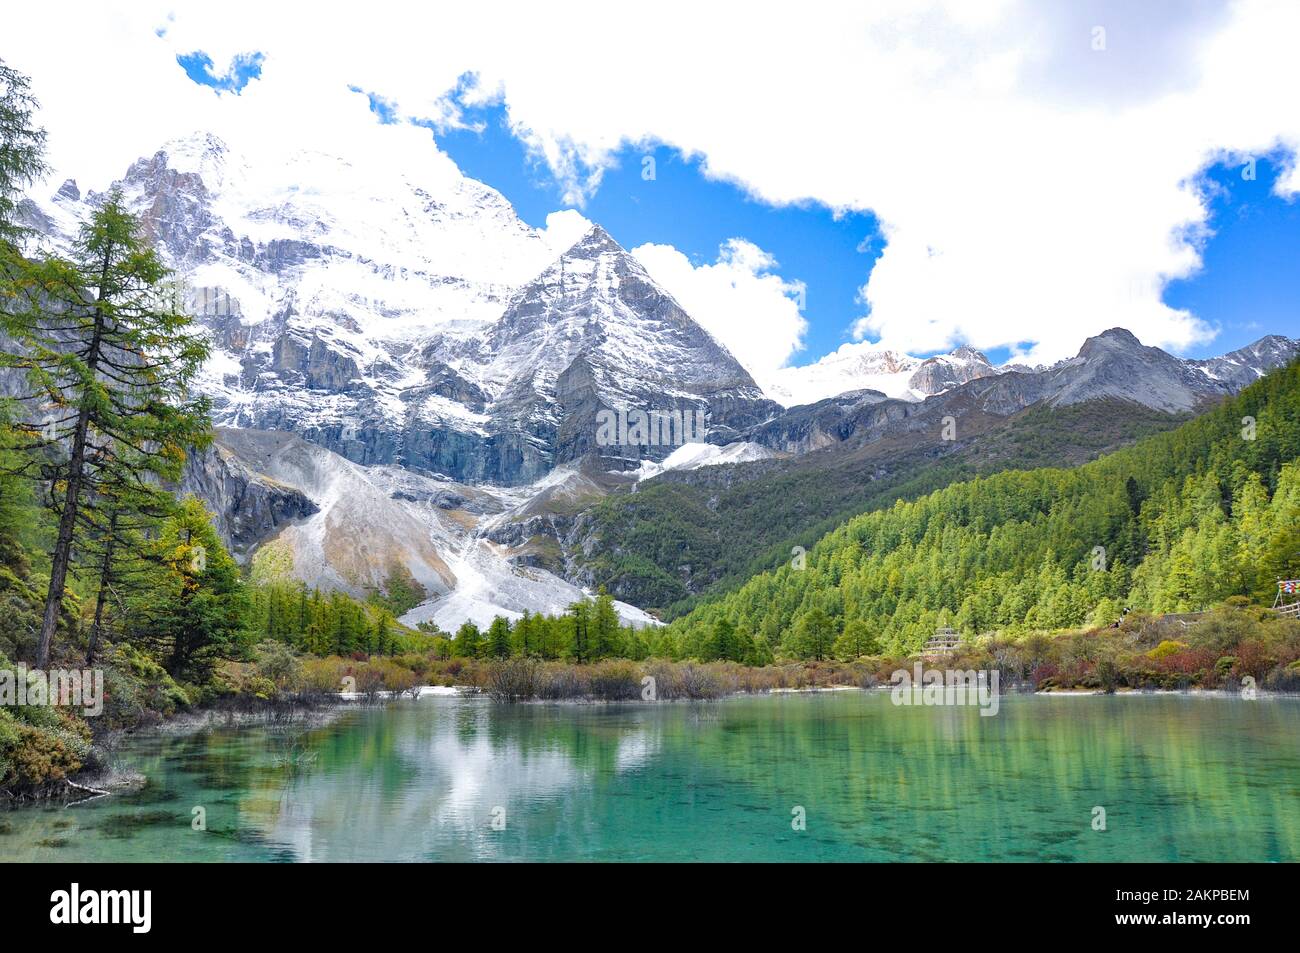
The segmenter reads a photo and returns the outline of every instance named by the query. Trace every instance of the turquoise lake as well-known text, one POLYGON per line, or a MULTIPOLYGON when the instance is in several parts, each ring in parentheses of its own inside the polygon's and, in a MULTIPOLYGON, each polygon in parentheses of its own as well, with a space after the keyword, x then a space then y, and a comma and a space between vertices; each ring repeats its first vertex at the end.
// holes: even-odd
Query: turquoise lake
POLYGON ((1300 858, 1300 699, 1171 695, 1003 697, 998 715, 984 718, 975 707, 896 707, 886 693, 835 693, 741 697, 703 704, 503 705, 478 697, 430 697, 350 712, 320 728, 216 728, 193 734, 136 736, 118 747, 116 764, 149 777, 141 790, 66 807, 56 805, 0 811, 0 858, 9 861, 1241 861, 1293 861, 1300 858))

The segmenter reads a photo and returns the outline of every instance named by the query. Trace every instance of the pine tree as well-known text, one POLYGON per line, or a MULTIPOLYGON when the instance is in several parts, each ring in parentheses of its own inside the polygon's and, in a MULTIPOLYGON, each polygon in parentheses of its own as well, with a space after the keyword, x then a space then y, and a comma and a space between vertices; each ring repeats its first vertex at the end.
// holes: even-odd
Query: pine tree
POLYGON ((854 619, 847 623, 842 633, 836 640, 833 647, 834 654, 843 660, 856 659, 866 655, 874 655, 880 652, 879 641, 872 634, 866 623, 859 619, 854 619))
POLYGON ((833 633, 832 622, 825 611, 818 607, 804 614, 797 623, 795 629, 795 644, 797 653, 804 658, 812 658, 818 661, 824 660, 831 652, 833 633))
POLYGON ((467 621, 458 628, 453 644, 453 649, 456 656, 464 658, 474 658, 478 656, 480 651, 481 635, 477 626, 471 621, 467 621))
POLYGON ((498 615, 494 617, 488 631, 484 650, 488 656, 500 659, 509 657, 511 653, 510 622, 503 616, 498 615))
POLYGON ((20 266, 21 258, 17 246, 27 231, 17 222, 17 206, 22 190, 46 170, 44 159, 45 131, 33 123, 38 104, 31 93, 28 78, 12 69, 0 59, 0 255, 4 256, 0 261, 3 266, 20 266), (17 256, 11 259, 6 250, 17 256))
POLYGON ((114 192, 82 228, 74 263, 49 258, 34 267, 9 320, 18 347, 5 363, 25 371, 32 393, 44 403, 43 416, 26 424, 31 440, 23 449, 51 491, 47 503, 59 520, 51 560, 50 579, 37 651, 37 665, 46 665, 62 605, 78 529, 88 522, 87 511, 97 497, 121 502, 157 496, 159 480, 178 480, 187 449, 210 440, 206 398, 190 396, 189 386, 208 354, 207 338, 190 330, 189 319, 172 306, 165 267, 140 236, 137 223, 114 192))
POLYGON ((729 618, 724 616, 715 621, 709 642, 707 657, 712 659, 729 660, 739 660, 742 653, 737 645, 735 627, 729 618))
POLYGON ((620 625, 612 597, 601 586, 591 612, 592 654, 593 658, 604 658, 620 655, 622 651, 619 635, 620 625))
POLYGON ((176 514, 165 521, 154 547, 159 569, 136 593, 130 604, 131 637, 149 647, 163 662, 168 672, 178 679, 204 680, 217 661, 243 658, 251 641, 248 627, 248 598, 237 567, 221 542, 203 505, 191 497, 181 501, 176 514))
POLYGON ((573 657, 577 663, 582 664, 592 660, 593 656, 592 629, 592 604, 589 600, 584 598, 571 604, 568 608, 572 627, 572 641, 571 646, 573 657))

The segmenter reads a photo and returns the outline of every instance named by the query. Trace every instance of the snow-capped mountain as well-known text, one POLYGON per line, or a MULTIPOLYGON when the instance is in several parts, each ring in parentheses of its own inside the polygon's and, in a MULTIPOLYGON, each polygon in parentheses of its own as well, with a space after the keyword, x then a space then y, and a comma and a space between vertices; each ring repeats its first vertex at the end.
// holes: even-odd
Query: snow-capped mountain
POLYGON ((608 458, 611 468, 634 469, 641 459, 663 459, 676 447, 656 441, 636 446, 601 446, 597 416, 603 411, 698 415, 707 422, 707 440, 723 444, 777 410, 734 357, 688 316, 630 255, 597 224, 539 275, 511 296, 501 317, 482 336, 465 336, 454 331, 433 335, 418 351, 429 382, 407 392, 408 405, 430 426, 409 426, 403 462, 440 471, 508 483, 538 478, 554 466, 594 451, 608 458), (445 414, 450 402, 475 414, 488 452, 480 457, 487 466, 467 464, 458 457, 466 442, 445 414))
MULTIPOLYGON (((242 559, 266 544, 285 548, 300 579, 361 594, 386 587, 394 574, 429 597, 409 620, 429 618, 453 629, 463 618, 562 609, 579 591, 559 577, 572 568, 545 540, 562 534, 562 523, 603 497, 668 471, 718 465, 765 466, 774 455, 799 454, 893 433, 901 440, 933 436, 929 418, 968 408, 1003 417, 1037 402, 1064 404, 1112 396, 1179 413, 1234 392, 1300 352, 1300 341, 1274 336, 1213 360, 1183 361, 1116 328, 1088 340, 1077 356, 1047 368, 997 367, 970 346, 922 359, 869 344, 850 344, 806 367, 784 369, 765 393, 732 354, 689 316, 605 230, 572 213, 553 216, 544 230, 525 225, 500 193, 465 177, 436 151, 426 167, 376 173, 327 154, 303 151, 273 163, 246 158, 209 134, 173 142, 132 164, 118 184, 132 210, 187 286, 186 305, 212 335, 215 350, 200 385, 213 401, 220 446, 190 467, 184 486, 209 501, 223 536, 242 559), (704 421, 687 446, 660 439, 602 439, 601 420, 614 412, 704 421)), ((84 194, 72 181, 23 205, 28 220, 55 249, 65 250, 103 194, 84 194)))
POLYGON ((768 387, 768 394, 787 407, 808 404, 856 390, 875 390, 887 396, 905 399, 917 399, 911 390, 909 381, 921 364, 920 359, 867 342, 846 344, 812 364, 782 369, 776 373, 768 387))
POLYGON ((1206 403, 1234 394, 1269 371, 1300 355, 1300 340, 1273 336, 1219 358, 1204 361, 1179 359, 1157 347, 1143 345, 1130 331, 1114 327, 1086 340, 1076 356, 1039 371, 1002 373, 973 386, 986 408, 998 413, 1001 406, 1016 409, 1044 400, 1060 407, 1101 398, 1115 398, 1136 402, 1157 410, 1175 413, 1194 411, 1206 403))
POLYGON ((1046 368, 1005 370, 979 374, 921 400, 887 397, 878 391, 854 390, 812 404, 792 407, 745 435, 745 439, 778 452, 799 454, 889 435, 899 438, 932 441, 942 419, 951 415, 959 421, 966 412, 1005 418, 1032 405, 1065 406, 1106 399, 1132 402, 1168 414, 1195 412, 1238 391, 1271 370, 1300 357, 1300 339, 1273 336, 1219 358, 1202 361, 1180 359, 1156 347, 1145 346, 1127 329, 1113 328, 1086 340, 1076 356, 1046 368))
POLYGON ((1198 360, 1180 359, 1158 348, 1145 346, 1125 329, 1112 329, 1087 340, 1077 355, 1050 365, 992 364, 982 352, 964 345, 948 353, 921 359, 868 342, 847 344, 813 364, 782 369, 767 394, 789 408, 843 396, 848 401, 860 392, 874 392, 883 397, 919 402, 975 380, 1010 374, 1024 375, 1020 387, 1042 399, 1049 396, 1064 404, 1108 395, 1134 400, 1159 410, 1187 411, 1206 398, 1234 393, 1272 369, 1288 362, 1300 352, 1300 341, 1274 334, 1220 357, 1198 360))
POLYGON ((923 400, 967 381, 997 373, 996 369, 982 352, 963 345, 947 353, 923 359, 867 342, 846 344, 813 364, 782 369, 777 372, 768 388, 768 395, 788 407, 806 404, 858 390, 876 391, 888 397, 909 400, 923 400))
POLYGON ((968 346, 961 346, 946 354, 934 356, 923 361, 911 378, 909 384, 913 392, 929 396, 940 394, 956 386, 981 378, 995 375, 998 371, 983 353, 968 346))
POLYGON ((1191 362, 1209 378, 1231 384, 1236 390, 1246 386, 1268 371, 1286 364, 1295 358, 1300 347, 1300 340, 1278 335, 1269 335, 1249 345, 1219 357, 1191 362))
MULTIPOLYGON (((304 152, 274 166, 249 162, 211 135, 178 141, 133 164, 119 184, 130 207, 189 287, 189 307, 213 333, 216 349, 201 386, 212 397, 217 425, 291 431, 362 464, 398 463, 467 480, 512 484, 532 482, 556 465, 596 448, 596 415, 602 410, 703 413, 711 441, 725 443, 776 409, 732 356, 705 331, 598 225, 576 233, 559 225, 540 231, 524 224, 501 194, 461 175, 449 161, 432 164, 423 178, 373 176, 337 157, 304 152)), ((29 214, 55 244, 66 244, 101 195, 85 195, 70 181, 29 214)), ((611 458, 660 459, 675 448, 651 444, 607 450, 611 458)))

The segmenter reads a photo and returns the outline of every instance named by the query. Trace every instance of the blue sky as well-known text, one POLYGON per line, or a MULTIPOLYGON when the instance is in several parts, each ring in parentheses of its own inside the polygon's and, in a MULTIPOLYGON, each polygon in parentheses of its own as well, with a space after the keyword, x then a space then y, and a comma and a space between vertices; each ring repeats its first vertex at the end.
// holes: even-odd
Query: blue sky
POLYGON ((200 85, 210 86, 218 92, 231 92, 237 94, 253 79, 258 78, 261 74, 264 56, 261 52, 241 54, 233 58, 224 72, 218 72, 210 56, 202 51, 194 51, 186 54, 178 54, 176 59, 189 78, 200 85))
POLYGON ((1242 162, 1213 166, 1205 174, 1212 197, 1210 226, 1214 232, 1203 249, 1203 270, 1188 280, 1172 282, 1166 289, 1163 299, 1172 306, 1188 309, 1221 330, 1217 340, 1195 351, 1194 357, 1225 352, 1273 332, 1300 337, 1300 202, 1283 200, 1272 192, 1280 169, 1275 159, 1256 159, 1254 180, 1244 178, 1242 162))
MULTIPOLYGON (((849 328, 866 310, 858 295, 885 243, 875 216, 865 212, 837 216, 822 205, 775 207, 753 200, 731 183, 706 178, 697 159, 685 160, 676 150, 660 147, 653 150, 625 150, 582 211, 629 249, 646 242, 672 244, 698 264, 715 260, 720 243, 733 236, 748 239, 775 256, 781 276, 802 281, 807 285, 805 316, 809 323, 804 349, 792 363, 808 363, 849 341, 849 328), (654 180, 643 178, 644 156, 654 156, 654 180)), ((1163 297, 1170 306, 1188 309, 1220 331, 1215 339, 1188 352, 1189 357, 1209 357, 1243 346, 1270 332, 1300 336, 1300 203, 1279 198, 1272 190, 1280 170, 1277 156, 1256 160, 1254 179, 1243 178, 1241 162, 1218 164, 1204 171, 1210 202, 1210 231, 1203 250, 1203 267, 1195 276, 1168 284, 1163 297)), ((546 166, 537 161, 509 129, 501 105, 476 110, 470 117, 483 129, 459 129, 437 134, 437 141, 465 173, 502 191, 529 224, 543 226, 547 214, 562 206, 561 191, 546 166)), ((372 108, 382 119, 392 117, 391 106, 370 94, 372 108)), ((996 363, 1007 359, 1010 352, 995 348, 987 353, 996 363)))
MULTIPOLYGON (((745 237, 775 256, 782 276, 807 284, 805 316, 810 324, 797 364, 814 360, 849 340, 848 329, 866 310, 858 295, 885 243, 876 218, 867 212, 836 216, 823 206, 773 207, 753 200, 731 183, 705 178, 697 160, 684 160, 677 151, 661 147, 652 151, 624 150, 618 167, 607 172, 583 212, 628 248, 647 242, 672 244, 697 263, 715 260, 720 243, 731 237, 745 237), (648 181, 642 175, 644 155, 655 158, 655 179, 648 181)), ((1203 252, 1204 268, 1192 278, 1169 284, 1163 297, 1168 305, 1188 309, 1221 331, 1216 339, 1189 352, 1192 357, 1214 356, 1251 342, 1268 333, 1300 334, 1300 203, 1286 201, 1272 192, 1280 166, 1268 159, 1258 159, 1253 180, 1243 179, 1241 163, 1216 165, 1205 172, 1211 203, 1210 234, 1203 252)), ((560 206, 561 192, 546 167, 530 157, 524 145, 510 133, 501 106, 475 112, 483 130, 461 129, 437 135, 439 144, 467 174, 499 189, 531 225, 544 225, 546 215, 560 206)), ((995 362, 1007 359, 1008 352, 998 348, 988 353, 995 362)))
MULTIPOLYGON (((809 325, 804 351, 794 359, 798 364, 827 353, 849 340, 848 328, 865 310, 856 296, 885 244, 873 215, 857 213, 837 217, 821 205, 776 208, 750 199, 743 190, 727 182, 709 180, 701 173, 699 160, 685 160, 675 149, 663 148, 625 150, 616 168, 608 169, 581 213, 601 225, 627 249, 646 243, 671 244, 698 265, 716 261, 721 244, 733 236, 749 240, 776 258, 780 275, 806 283, 804 315, 809 325), (653 157, 653 179, 644 178, 646 156, 653 157)), ((438 142, 465 173, 500 190, 529 224, 543 226, 547 214, 561 207, 560 191, 546 168, 530 158, 524 145, 508 131, 501 107, 491 107, 474 115, 485 123, 484 131, 458 130, 437 135, 438 142)))
MULTIPOLYGON (((629 249, 648 242, 673 245, 698 265, 716 261, 721 243, 736 236, 754 243, 776 258, 780 276, 806 284, 804 315, 808 322, 804 348, 791 363, 809 363, 850 340, 849 328, 867 310, 859 295, 886 243, 872 213, 834 214, 821 204, 776 207, 751 199, 741 187, 704 176, 699 159, 662 147, 624 150, 581 211, 629 249), (653 178, 646 175, 647 157, 653 158, 653 178)), ((1203 173, 1212 209, 1200 273, 1167 286, 1163 299, 1172 306, 1187 309, 1220 331, 1215 339, 1188 352, 1193 358, 1220 354, 1270 333, 1300 334, 1300 203, 1279 198, 1272 190, 1280 169, 1277 156, 1256 160, 1254 179, 1243 176, 1241 162, 1214 166, 1203 173)), ((530 225, 543 226, 548 213, 564 207, 561 189, 550 172, 509 129, 504 108, 497 104, 471 110, 464 117, 477 127, 436 132, 437 141, 465 173, 500 190, 530 225)), ((176 58, 192 81, 235 94, 261 72, 261 53, 238 56, 224 72, 217 72, 207 54, 197 51, 176 58)), ((352 85, 352 92, 366 96, 378 123, 400 122, 395 102, 352 85)), ((987 352, 996 363, 1010 357, 1005 348, 987 352)))
MULTIPOLYGON (((964 343, 1013 346, 1035 362, 1074 355, 1084 337, 1118 325, 1178 353, 1215 354, 1269 331, 1296 333, 1296 209, 1269 192, 1277 170, 1263 161, 1253 182, 1231 167, 1213 171, 1204 269, 1166 289, 1160 276, 1184 274, 1198 257, 1178 235, 1199 213, 1179 184, 1217 151, 1235 157, 1300 154, 1300 57, 1294 56, 1300 4, 1010 0, 992 7, 949 0, 916 11, 890 4, 814 4, 795 16, 737 16, 726 4, 660 4, 652 15, 613 15, 592 0, 586 14, 560 18, 539 4, 519 5, 502 32, 499 12, 479 5, 394 5, 313 18, 309 31, 291 5, 262 3, 250 19, 219 5, 188 5, 169 16, 153 5, 94 4, 72 21, 49 5, 24 5, 10 17, 0 44, 33 79, 48 130, 50 165, 60 175, 103 185, 156 145, 204 130, 260 161, 277 162, 294 149, 329 151, 357 166, 416 167, 433 134, 467 172, 500 189, 533 224, 574 197, 628 247, 655 243, 641 258, 713 333, 760 376, 774 372, 800 332, 807 345, 793 359, 808 362, 842 344, 854 327, 918 355, 964 343), (641 152, 629 147, 597 188, 571 157, 600 155, 618 142, 661 142, 702 157, 744 189, 701 176, 699 163, 657 149, 655 180, 641 179, 641 152), (102 94, 139 100, 129 136, 84 91, 88 74, 104 77, 102 94), (424 116, 443 122, 458 105, 484 132, 428 130, 407 121, 424 116), (811 200, 807 208, 767 208, 743 191, 787 201, 811 200), (800 317, 784 292, 806 288, 806 309, 800 317), (527 129, 526 150, 501 123, 506 103, 513 129, 527 129), (865 320, 858 290, 869 281, 873 311, 865 320), (870 211, 838 220, 825 209, 849 206, 870 211), (56 67, 70 58, 83 66, 73 73, 56 67)), ((1293 168, 1282 176, 1282 193, 1300 194, 1300 175, 1293 168)))

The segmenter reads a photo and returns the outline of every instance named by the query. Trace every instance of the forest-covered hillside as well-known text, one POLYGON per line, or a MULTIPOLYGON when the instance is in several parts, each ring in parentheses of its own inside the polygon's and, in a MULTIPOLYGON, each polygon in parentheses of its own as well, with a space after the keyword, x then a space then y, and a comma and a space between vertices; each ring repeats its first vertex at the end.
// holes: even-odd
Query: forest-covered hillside
POLYGON ((1270 602, 1279 576, 1295 575, 1300 566, 1300 366, 1294 364, 1264 378, 1208 414, 1079 468, 1007 472, 953 485, 922 498, 856 517, 822 538, 802 559, 756 576, 740 588, 676 621, 670 631, 686 655, 710 638, 718 620, 726 620, 741 633, 758 635, 793 656, 820 655, 821 641, 833 640, 856 621, 889 651, 915 650, 943 624, 967 633, 1108 624, 1127 606, 1159 612, 1199 611, 1236 594, 1270 602))
POLYGON ((852 516, 918 497, 956 482, 1009 469, 1076 465, 1151 434, 1174 428, 1187 418, 1110 398, 1059 408, 1038 404, 1006 419, 978 413, 963 416, 960 441, 885 439, 846 451, 833 450, 782 461, 768 461, 669 473, 640 485, 636 493, 609 497, 582 516, 571 558, 614 596, 672 619, 788 559, 794 545, 806 548, 852 516))

